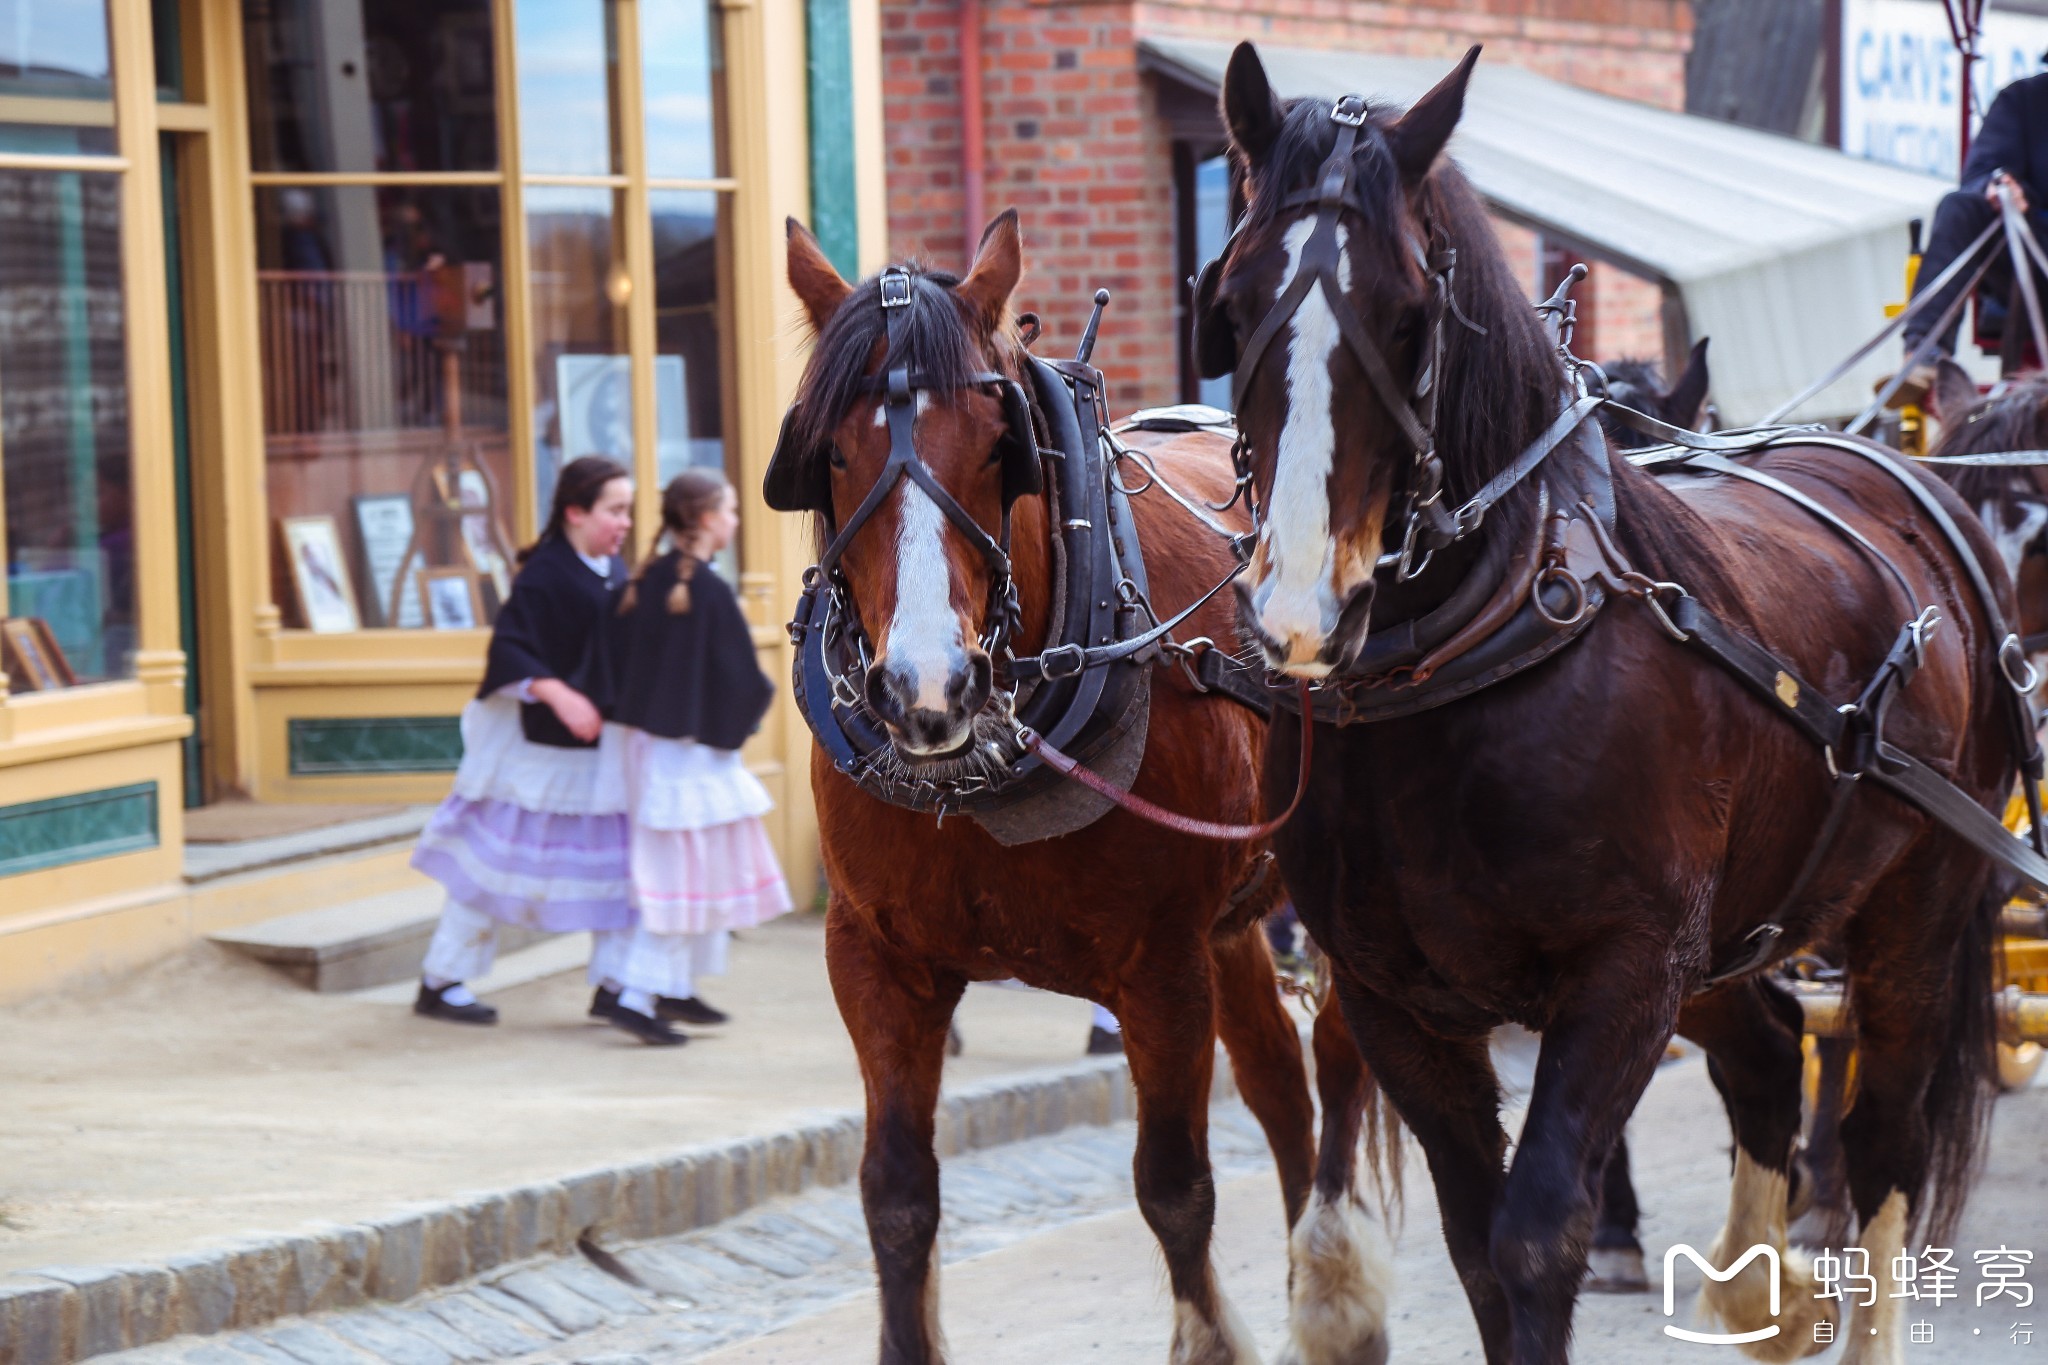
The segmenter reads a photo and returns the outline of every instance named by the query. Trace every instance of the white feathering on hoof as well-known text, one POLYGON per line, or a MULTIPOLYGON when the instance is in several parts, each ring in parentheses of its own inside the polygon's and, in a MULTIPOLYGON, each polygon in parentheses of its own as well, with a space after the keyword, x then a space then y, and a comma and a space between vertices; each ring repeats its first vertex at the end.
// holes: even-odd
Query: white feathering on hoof
POLYGON ((1728 1221, 1709 1250, 1708 1261, 1725 1268, 1758 1243, 1773 1247, 1781 1257, 1780 1312, 1774 1319, 1771 1313, 1767 1263, 1761 1256, 1729 1281, 1706 1280, 1701 1289, 1698 1306, 1703 1316, 1733 1332, 1755 1331, 1775 1323, 1781 1330, 1774 1336, 1740 1346, 1753 1359, 1780 1365, 1826 1350, 1826 1342, 1815 1342, 1815 1323, 1837 1320, 1833 1301, 1816 1299, 1811 1260, 1805 1253, 1786 1248, 1787 1175, 1764 1167, 1738 1147, 1728 1221))
POLYGON ((1349 1197, 1332 1202, 1316 1191, 1290 1234, 1290 1346, 1281 1358, 1281 1365, 1380 1365, 1388 1359, 1386 1323, 1391 1267, 1382 1232, 1349 1197))
POLYGON ((1168 1365, 1262 1365, 1248 1332, 1220 1290, 1215 1290, 1216 1314, 1214 1320, 1207 1319, 1189 1302, 1176 1299, 1174 1328, 1168 1365))
POLYGON ((1877 1278, 1878 1296, 1875 1304, 1866 1307, 1858 1299, 1851 1313, 1842 1365, 1906 1365, 1905 1338, 1901 1328, 1903 1302, 1892 1296, 1896 1289, 1892 1276, 1893 1261, 1904 1251, 1908 1212, 1906 1195, 1895 1189, 1888 1195, 1877 1216, 1861 1230, 1860 1245, 1869 1251, 1869 1273, 1877 1278))

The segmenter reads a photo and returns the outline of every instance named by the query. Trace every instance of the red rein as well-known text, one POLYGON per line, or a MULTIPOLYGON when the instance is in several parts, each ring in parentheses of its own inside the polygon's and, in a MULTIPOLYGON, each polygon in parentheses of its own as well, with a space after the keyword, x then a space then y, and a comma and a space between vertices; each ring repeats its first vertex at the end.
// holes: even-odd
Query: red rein
POLYGON ((1308 785, 1312 752, 1313 719, 1308 683, 1300 683, 1301 741, 1296 791, 1284 812, 1260 824, 1228 824, 1204 820, 1172 812, 1111 783, 1047 743, 1034 731, 1025 738, 1026 748, 1056 772, 1100 794, 1128 812, 1167 829, 1195 837, 1223 841, 1258 840, 1272 835, 1290 819, 1303 799, 1308 785))

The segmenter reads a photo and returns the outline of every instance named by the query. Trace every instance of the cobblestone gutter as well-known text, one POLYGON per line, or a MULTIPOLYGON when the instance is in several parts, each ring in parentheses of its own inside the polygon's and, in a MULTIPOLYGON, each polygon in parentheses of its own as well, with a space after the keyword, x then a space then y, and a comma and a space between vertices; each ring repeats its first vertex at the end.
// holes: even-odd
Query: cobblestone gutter
MULTIPOLYGON (((409 1208, 374 1221, 258 1238, 152 1265, 54 1267, 0 1278, 0 1365, 59 1365, 189 1334, 208 1335, 245 1330, 285 1317, 405 1299, 535 1259, 569 1254, 581 1240, 616 1245, 674 1236, 718 1223, 772 1199, 854 1179, 862 1150, 863 1119, 849 1113, 781 1133, 683 1150, 657 1160, 579 1173, 556 1180, 409 1208)), ((942 1157, 1132 1117, 1136 1110, 1126 1064, 1120 1056, 971 1086, 941 1098, 935 1142, 942 1157)), ((1234 1093, 1228 1067, 1218 1059, 1216 1098, 1234 1093)))

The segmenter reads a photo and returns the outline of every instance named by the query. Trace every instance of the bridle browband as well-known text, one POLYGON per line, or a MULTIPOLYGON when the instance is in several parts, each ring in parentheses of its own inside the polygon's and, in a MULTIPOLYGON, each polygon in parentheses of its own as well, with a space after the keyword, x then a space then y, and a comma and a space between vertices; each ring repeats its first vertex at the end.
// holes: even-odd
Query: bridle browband
MULTIPOLYGON (((1454 295, 1457 250, 1440 226, 1425 224, 1427 242, 1409 233, 1406 246, 1427 280, 1422 361, 1405 392, 1347 297, 1340 281, 1339 219, 1347 212, 1364 218, 1367 212, 1356 196, 1355 151, 1369 112, 1364 96, 1346 95, 1334 103, 1329 118, 1338 128, 1336 144, 1318 171, 1316 187, 1287 195, 1280 208, 1314 208, 1316 223, 1302 248, 1294 277, 1245 343, 1232 370, 1233 406, 1237 406, 1271 345, 1313 289, 1319 289, 1344 341, 1405 437, 1412 455, 1398 550, 1380 556, 1378 568, 1394 568, 1396 581, 1406 581, 1423 572, 1435 552, 1476 532, 1490 508, 1525 479, 1578 428, 1600 400, 1570 393, 1552 425, 1491 481, 1454 509, 1444 502, 1444 471, 1435 436, 1447 317, 1481 336, 1487 329, 1463 314, 1454 295)), ((1222 265, 1244 224, 1242 220, 1217 258, 1206 265, 1196 283, 1196 307, 1201 313, 1213 307, 1222 265)), ((1240 493, 1251 504, 1255 536, 1264 519, 1253 490, 1249 444, 1241 434, 1234 452, 1240 493)))

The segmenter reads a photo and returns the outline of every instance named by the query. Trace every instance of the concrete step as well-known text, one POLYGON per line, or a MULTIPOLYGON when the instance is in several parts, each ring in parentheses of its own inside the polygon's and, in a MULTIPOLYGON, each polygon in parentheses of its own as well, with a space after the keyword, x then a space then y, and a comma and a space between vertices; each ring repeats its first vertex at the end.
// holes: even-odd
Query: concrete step
POLYGON ((304 862, 311 859, 406 842, 416 839, 436 807, 422 804, 394 812, 298 832, 227 843, 190 844, 184 856, 184 878, 189 886, 264 869, 304 862))
MULTIPOLYGON (((323 992, 353 991, 414 980, 444 903, 441 887, 428 882, 412 888, 279 917, 210 934, 210 940, 274 966, 309 988, 323 992)), ((546 936, 535 932, 508 928, 501 930, 500 953, 514 952, 546 936)))
MULTIPOLYGON (((587 932, 540 936, 540 941, 514 951, 502 951, 487 976, 467 984, 475 994, 483 997, 565 972, 582 970, 589 960, 591 947, 587 932)), ((351 999, 378 1005, 411 1004, 416 992, 417 958, 411 976, 398 982, 352 992, 351 999)), ((528 931, 501 929, 501 943, 529 941, 528 931)))

